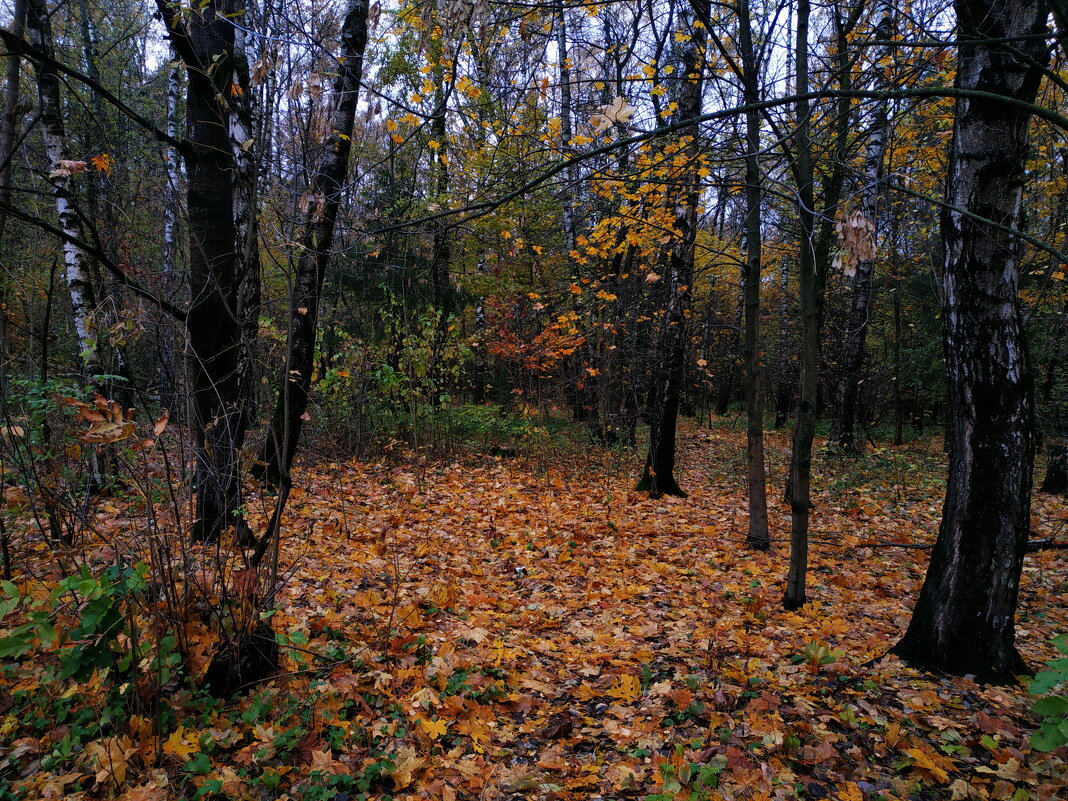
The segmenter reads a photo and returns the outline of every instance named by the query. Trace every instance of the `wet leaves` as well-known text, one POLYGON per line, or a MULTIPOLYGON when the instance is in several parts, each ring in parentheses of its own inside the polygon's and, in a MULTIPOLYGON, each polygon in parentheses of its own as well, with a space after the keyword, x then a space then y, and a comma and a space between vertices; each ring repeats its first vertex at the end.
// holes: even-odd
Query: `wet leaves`
MULTIPOLYGON (((8 771, 24 771, 18 790, 27 796, 180 798, 203 789, 235 798, 392 796, 399 799, 528 798, 786 799, 805 798, 1055 799, 1066 795, 1064 752, 1034 753, 1028 740, 1037 723, 1027 691, 921 674, 884 654, 904 630, 928 552, 874 543, 930 544, 936 532, 940 490, 938 448, 887 450, 840 464, 825 458, 814 517, 809 604, 794 613, 781 611, 787 508, 773 509, 775 550, 759 554, 744 549, 743 434, 689 431, 681 460, 688 499, 653 500, 632 491, 632 464, 608 452, 552 448, 510 460, 473 455, 442 462, 400 452, 391 461, 304 465, 292 490, 282 562, 287 580, 272 625, 284 637, 288 674, 226 706, 189 714, 191 699, 167 699, 179 720, 159 737, 143 717, 84 746, 79 759, 45 770, 39 761, 57 743, 13 720, 3 746, 8 771)), ((1035 666, 1054 655, 1049 638, 1065 628, 1063 551, 1042 551, 1027 555, 1020 616, 1020 649, 1035 666)), ((1052 501, 1039 500, 1034 511, 1040 536, 1054 535, 1061 513, 1052 501)), ((775 481, 785 465, 787 441, 772 434, 769 449, 775 481)), ((103 688, 82 684, 71 689, 102 700, 103 688)), ((252 520, 269 512, 269 497, 252 520)))

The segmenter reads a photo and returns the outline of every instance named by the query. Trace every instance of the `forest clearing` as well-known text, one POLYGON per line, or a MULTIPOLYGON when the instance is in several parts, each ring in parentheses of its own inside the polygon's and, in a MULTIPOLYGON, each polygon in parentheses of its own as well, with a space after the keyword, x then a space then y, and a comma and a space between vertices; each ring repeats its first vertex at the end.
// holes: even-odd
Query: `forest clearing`
MULTIPOLYGON (((308 463, 291 495, 292 529, 280 558, 284 580, 271 625, 284 639, 281 674, 225 706, 184 695, 156 698, 138 715, 102 726, 80 757, 56 758, 63 740, 93 730, 83 710, 99 714, 117 701, 99 681, 55 683, 28 693, 56 657, 42 656, 3 676, 1 730, 11 741, 2 769, 25 776, 11 786, 23 797, 219 798, 336 798, 625 799, 1060 799, 1068 793, 1064 747, 1050 754, 1031 749, 1035 698, 1022 687, 999 687, 917 672, 886 652, 903 632, 937 530, 943 486, 941 443, 922 440, 857 459, 823 456, 837 471, 815 493, 811 600, 795 613, 780 609, 788 557, 779 537, 768 553, 745 550, 744 435, 727 419, 710 429, 688 424, 681 462, 690 497, 654 499, 633 491, 632 469, 617 451, 581 448, 560 437, 511 459, 464 451, 437 458, 399 452, 387 460, 308 463), (148 710, 168 721, 166 736, 152 736, 148 710)), ((1057 656, 1051 638, 1068 629, 1064 550, 1042 549, 1027 555, 1016 637, 1026 661, 1038 669, 1057 656)), ((1064 541, 1068 512, 1061 498, 1035 495, 1034 535, 1064 541)), ((203 676, 220 635, 202 622, 190 622, 193 679, 203 676)), ((139 538, 131 511, 111 504, 97 516, 100 527, 139 538)), ((779 478, 788 460, 788 439, 769 434, 771 475, 779 478)), ((113 546, 88 548, 87 562, 114 563, 113 546)), ((773 531, 789 518, 784 505, 772 503, 773 531)))

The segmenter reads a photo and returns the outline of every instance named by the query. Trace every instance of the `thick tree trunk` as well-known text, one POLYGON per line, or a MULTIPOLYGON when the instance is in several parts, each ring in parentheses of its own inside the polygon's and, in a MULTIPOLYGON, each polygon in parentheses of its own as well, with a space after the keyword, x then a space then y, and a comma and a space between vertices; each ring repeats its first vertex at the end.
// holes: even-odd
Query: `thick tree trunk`
MULTIPOLYGON (((746 113, 746 252, 743 283, 744 287, 745 341, 747 424, 747 485, 749 514, 747 545, 762 550, 770 548, 768 522, 763 435, 763 416, 764 406, 763 383, 764 369, 760 356, 760 295, 762 250, 760 148, 760 112, 751 107, 746 113)), ((759 99, 758 55, 753 41, 748 0, 738 2, 739 46, 741 50, 743 77, 743 105, 755 106, 759 99)))
POLYGON ((289 353, 261 464, 253 473, 269 483, 277 484, 288 479, 307 409, 311 385, 319 304, 348 167, 358 94, 363 68, 363 56, 367 41, 368 0, 350 0, 343 23, 340 68, 333 87, 333 114, 330 133, 325 140, 309 194, 312 199, 304 223, 304 233, 290 308, 289 353))
MULTIPOLYGON (((1013 641, 1020 575, 1030 527, 1030 496, 1034 451, 1034 390, 1017 294, 1020 242, 1012 234, 968 218, 968 211, 1012 230, 1019 225, 1028 148, 1029 113, 1016 107, 962 98, 957 101, 946 193, 948 204, 940 216, 945 260, 942 281, 942 318, 950 401, 950 464, 941 526, 926 577, 907 632, 893 651, 913 664, 958 675, 974 674, 985 680, 1011 680, 1026 669, 1013 641)), ((999 94, 1029 103, 1034 102, 1048 55, 1043 37, 1049 8, 1043 0, 957 0, 958 56, 956 87, 999 94)))
MULTIPOLYGON (((655 392, 650 425, 649 448, 642 478, 638 485, 638 490, 648 490, 653 498, 664 494, 686 496, 674 477, 677 423, 682 385, 685 371, 686 319, 693 277, 699 196, 698 160, 699 156, 698 125, 694 123, 683 130, 682 136, 688 138, 684 150, 688 158, 687 186, 675 209, 675 238, 668 264, 668 303, 663 319, 659 344, 660 376, 655 392)), ((687 15, 692 36, 681 57, 683 82, 678 103, 680 120, 694 119, 701 114, 705 46, 708 36, 703 25, 695 24, 692 16, 687 15)))

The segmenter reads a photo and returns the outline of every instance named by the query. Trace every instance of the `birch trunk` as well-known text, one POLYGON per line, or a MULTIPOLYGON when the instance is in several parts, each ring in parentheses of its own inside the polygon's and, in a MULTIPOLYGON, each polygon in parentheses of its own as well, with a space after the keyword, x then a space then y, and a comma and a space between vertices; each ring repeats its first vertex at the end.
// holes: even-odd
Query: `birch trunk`
MULTIPOLYGON (((1014 644, 1014 623, 1022 566, 1029 534, 1034 441, 1034 386, 1017 292, 1021 243, 1009 231, 985 225, 967 216, 968 211, 1012 230, 1019 227, 1028 145, 1029 111, 988 100, 957 99, 946 193, 948 205, 940 214, 944 254, 941 307, 950 402, 949 471, 941 527, 924 583, 906 634, 893 651, 913 664, 957 675, 973 674, 985 680, 1010 681, 1027 669, 1014 644)), ((958 62, 956 88, 977 89, 1033 104, 1048 58, 1044 35, 1049 8, 1043 0, 957 0, 958 62)))
MULTIPOLYGON (((59 227, 67 236, 62 246, 65 279, 71 298, 73 322, 77 337, 81 363, 87 381, 94 386, 101 371, 96 314, 97 306, 90 260, 85 252, 72 243, 71 239, 82 240, 82 228, 75 204, 60 95, 60 79, 56 70, 46 61, 34 61, 34 68, 37 80, 40 120, 47 156, 51 165, 50 181, 55 202, 59 227)), ((27 0, 26 28, 30 44, 47 59, 53 57, 53 41, 49 16, 43 0, 27 0)))

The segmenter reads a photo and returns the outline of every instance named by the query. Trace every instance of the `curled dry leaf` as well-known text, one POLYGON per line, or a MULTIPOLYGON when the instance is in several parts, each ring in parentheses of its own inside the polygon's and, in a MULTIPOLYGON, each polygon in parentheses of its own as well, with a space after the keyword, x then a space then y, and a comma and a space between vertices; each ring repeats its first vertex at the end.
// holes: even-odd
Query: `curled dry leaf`
POLYGON ((69 177, 73 175, 86 172, 88 168, 88 162, 61 159, 56 162, 52 170, 49 174, 49 178, 65 177, 69 177))
POLYGON ((597 113, 590 117, 589 122, 597 134, 607 130, 614 124, 627 125, 631 120, 635 112, 634 107, 630 106, 623 97, 617 96, 611 103, 600 108, 597 113))

